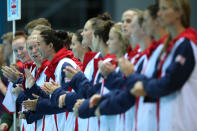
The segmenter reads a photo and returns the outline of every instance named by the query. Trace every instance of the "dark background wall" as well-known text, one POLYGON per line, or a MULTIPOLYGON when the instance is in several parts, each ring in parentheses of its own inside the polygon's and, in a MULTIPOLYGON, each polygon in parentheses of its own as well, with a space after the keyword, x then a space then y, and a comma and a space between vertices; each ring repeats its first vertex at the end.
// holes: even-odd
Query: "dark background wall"
MULTIPOLYGON (((3 33, 7 31, 6 27, 8 27, 7 22, 6 16, 7 18, 6 11, 6 1, 5 0, 1 0, 0 3, 0 37, 1 37, 3 33)), ((0 39, 0 44, 2 42, 0 39)))
MULTIPOLYGON (((110 13, 115 21, 120 21, 122 13, 126 10, 132 8, 138 8, 143 10, 147 8, 146 7, 154 2, 154 0, 22 0, 22 19, 16 22, 16 29, 18 30, 22 30, 27 22, 40 17, 44 17, 48 19, 51 23, 53 28, 56 29, 63 29, 73 31, 77 30, 75 29, 83 28, 85 21, 89 18, 97 15, 98 14, 106 11, 110 13)), ((7 21, 6 0, 0 0, 0 36, 4 33, 10 31, 12 31, 12 23, 7 21)), ((196 4, 197 6, 197 0, 190 0, 190 1, 192 8, 191 24, 196 30, 197 28, 197 18, 195 14, 197 11, 196 4)))

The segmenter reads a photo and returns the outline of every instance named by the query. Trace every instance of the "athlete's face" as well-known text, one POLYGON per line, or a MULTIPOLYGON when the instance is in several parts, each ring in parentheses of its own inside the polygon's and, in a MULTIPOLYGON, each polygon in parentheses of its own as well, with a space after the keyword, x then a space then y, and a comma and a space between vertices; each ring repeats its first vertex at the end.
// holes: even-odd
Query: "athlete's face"
POLYGON ((159 10, 158 14, 161 24, 161 25, 166 26, 171 26, 177 23, 178 20, 180 23, 181 19, 181 11, 175 10, 172 6, 172 5, 169 1, 165 0, 160 0, 159 5, 159 10))
POLYGON ((131 35, 131 24, 133 19, 136 14, 136 12, 130 10, 125 12, 124 12, 122 16, 122 27, 123 35, 129 39, 130 39, 131 35))
POLYGON ((93 31, 91 25, 91 21, 87 21, 85 25, 82 33, 80 34, 83 36, 82 45, 85 45, 83 46, 88 47, 92 49, 92 35, 93 31))

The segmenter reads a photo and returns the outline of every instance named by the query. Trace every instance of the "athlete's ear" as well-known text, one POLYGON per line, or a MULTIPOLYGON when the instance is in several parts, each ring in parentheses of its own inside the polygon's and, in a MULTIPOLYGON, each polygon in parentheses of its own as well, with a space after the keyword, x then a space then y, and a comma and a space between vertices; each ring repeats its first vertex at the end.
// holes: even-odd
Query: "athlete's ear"
POLYGON ((53 43, 49 43, 48 47, 49 45, 49 48, 53 49, 53 43))

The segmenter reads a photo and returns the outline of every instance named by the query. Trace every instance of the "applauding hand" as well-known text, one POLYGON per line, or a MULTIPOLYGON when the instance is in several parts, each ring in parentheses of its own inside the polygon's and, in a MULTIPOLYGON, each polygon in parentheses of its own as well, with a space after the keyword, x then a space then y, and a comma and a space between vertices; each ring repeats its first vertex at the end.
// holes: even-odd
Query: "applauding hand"
POLYGON ((93 95, 90 99, 90 102, 89 107, 92 108, 97 105, 98 105, 98 104, 100 101, 102 97, 101 95, 97 94, 93 95))
POLYGON ((60 84, 56 83, 57 82, 48 83, 50 82, 45 82, 43 86, 41 88, 48 94, 52 94, 56 89, 60 88, 60 84))
POLYGON ((115 65, 111 64, 110 62, 104 63, 102 61, 99 61, 98 65, 99 63, 99 68, 102 75, 106 78, 107 78, 107 77, 110 73, 115 71, 116 68, 115 65))
POLYGON ((144 89, 143 84, 141 81, 137 81, 134 86, 134 87, 130 89, 130 93, 135 96, 137 97, 140 96, 146 96, 147 95, 144 89))
POLYGON ((75 70, 73 67, 69 66, 67 66, 66 69, 62 70, 64 71, 67 78, 67 79, 72 80, 73 77, 80 71, 81 71, 79 67, 78 66, 75 70))
POLYGON ((24 76, 23 75, 20 71, 19 73, 18 69, 13 65, 9 66, 11 67, 7 66, 3 66, 1 70, 2 71, 4 76, 11 82, 13 83, 18 79, 24 76))
POLYGON ((131 61, 128 61, 128 60, 124 58, 120 58, 118 61, 118 66, 119 64, 120 69, 125 75, 126 77, 135 72, 134 69, 134 65, 129 62, 131 61))
POLYGON ((85 100, 86 99, 78 99, 73 108, 73 113, 74 111, 75 116, 78 116, 78 109, 80 106, 85 100))
POLYGON ((27 88, 31 89, 30 88, 35 84, 35 80, 31 73, 28 69, 25 69, 25 74, 27 86, 27 88))

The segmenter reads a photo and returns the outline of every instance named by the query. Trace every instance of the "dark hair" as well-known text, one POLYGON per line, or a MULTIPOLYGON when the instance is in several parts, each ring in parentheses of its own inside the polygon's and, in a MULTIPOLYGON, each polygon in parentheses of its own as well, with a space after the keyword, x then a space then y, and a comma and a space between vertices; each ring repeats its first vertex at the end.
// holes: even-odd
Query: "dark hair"
POLYGON ((152 19, 156 19, 158 17, 157 14, 159 10, 159 6, 158 3, 155 3, 155 4, 148 6, 147 10, 148 10, 149 13, 152 18, 152 19))
POLYGON ((53 47, 56 52, 57 52, 64 47, 64 41, 62 40, 66 40, 64 39, 68 38, 68 34, 67 33, 63 33, 58 31, 57 32, 53 30, 45 30, 40 33, 41 37, 43 37, 44 40, 47 45, 49 45, 51 42, 53 45, 53 47))
POLYGON ((114 22, 110 20, 105 21, 101 20, 97 20, 94 27, 93 26, 94 30, 94 34, 95 36, 99 36, 103 41, 105 44, 109 38, 109 33, 111 28, 114 24, 114 22))
POLYGON ((72 37, 72 33, 68 32, 64 30, 56 30, 56 33, 57 37, 63 40, 63 44, 65 45, 68 50, 72 50, 70 48, 72 37))
POLYGON ((106 21, 111 20, 111 15, 110 17, 109 13, 105 12, 106 13, 100 14, 96 17, 94 17, 88 20, 89 21, 91 22, 91 26, 94 28, 94 27, 97 23, 98 20, 101 20, 106 21))
POLYGON ((79 40, 79 43, 82 43, 83 38, 81 34, 83 30, 81 29, 77 30, 74 34, 76 37, 78 42, 79 40))
POLYGON ((139 13, 137 17, 139 26, 142 27, 142 25, 144 21, 144 16, 143 18, 144 14, 142 11, 141 13, 139 13))
POLYGON ((98 19, 106 21, 109 20, 111 20, 111 17, 109 13, 107 12, 102 13, 104 14, 99 14, 97 17, 98 19))

